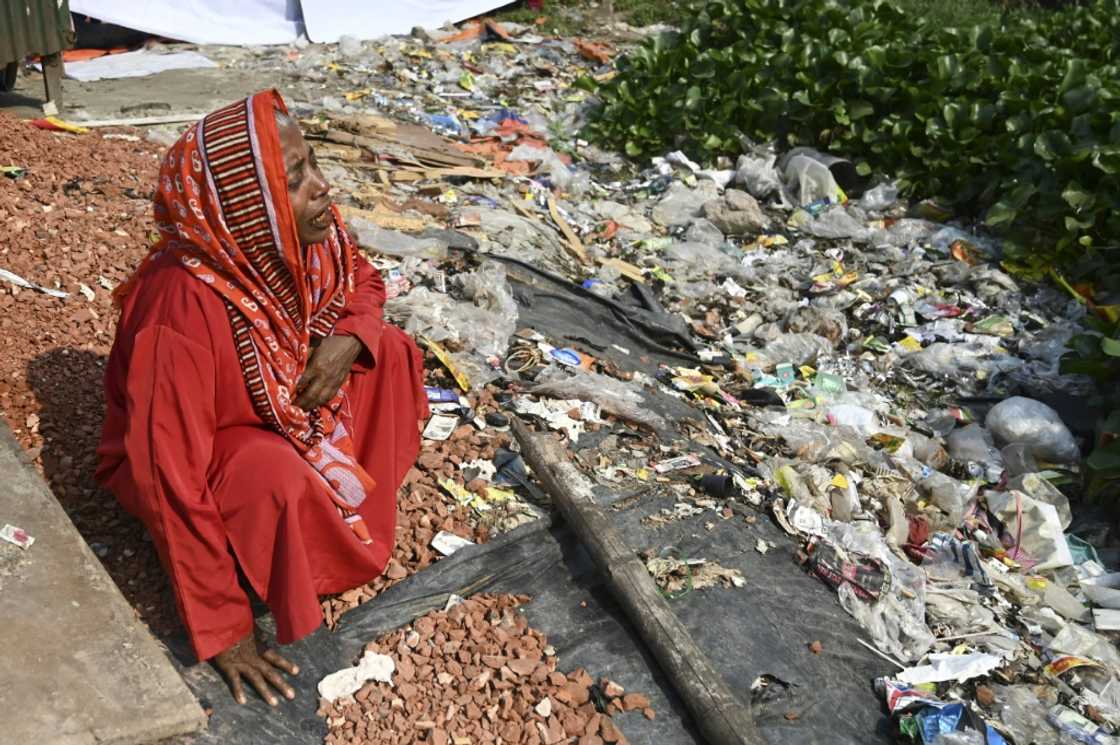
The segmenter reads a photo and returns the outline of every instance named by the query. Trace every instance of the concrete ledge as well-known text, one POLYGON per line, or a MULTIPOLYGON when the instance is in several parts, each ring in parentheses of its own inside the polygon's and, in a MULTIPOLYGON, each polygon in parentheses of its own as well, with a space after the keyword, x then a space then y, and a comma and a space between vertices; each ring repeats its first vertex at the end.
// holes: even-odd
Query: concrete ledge
POLYGON ((128 603, 85 543, 41 477, 18 459, 20 450, 6 425, 0 422, 0 528, 6 522, 25 529, 36 541, 27 551, 0 540, 0 741, 16 743, 64 743, 68 745, 135 745, 197 731, 206 725, 206 716, 156 641, 138 621, 128 603))

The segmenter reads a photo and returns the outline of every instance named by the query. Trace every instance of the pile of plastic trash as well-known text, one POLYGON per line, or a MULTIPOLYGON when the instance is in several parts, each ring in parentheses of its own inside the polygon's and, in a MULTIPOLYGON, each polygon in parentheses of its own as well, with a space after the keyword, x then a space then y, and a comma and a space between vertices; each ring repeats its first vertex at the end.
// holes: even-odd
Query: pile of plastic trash
MULTIPOLYGON (((723 482, 721 498, 741 503, 787 530, 806 571, 832 586, 885 664, 877 688, 902 740, 927 743, 1113 743, 1120 723, 1120 654, 1113 643, 1120 626, 1120 554, 1113 526, 1079 504, 1077 490, 1082 443, 1056 410, 1093 391, 1089 378, 1059 374, 1059 361, 1085 310, 1059 289, 1022 282, 999 268, 1000 244, 957 224, 933 203, 906 204, 888 179, 866 181, 844 160, 806 149, 778 153, 765 146, 709 169, 671 152, 640 169, 577 138, 592 101, 571 85, 579 75, 610 75, 601 44, 592 55, 583 41, 544 38, 532 27, 481 25, 361 43, 294 49, 278 61, 304 80, 343 78, 346 92, 297 103, 296 112, 392 116, 424 125, 454 152, 479 158, 488 176, 450 171, 368 185, 377 158, 356 171, 353 162, 320 154, 340 193, 366 210, 387 208, 393 219, 355 231, 389 278, 388 316, 425 341, 446 368, 448 389, 434 389, 435 415, 453 420, 427 430, 431 438, 460 426, 501 427, 507 419, 472 410, 471 399, 485 387, 510 417, 517 413, 578 442, 609 433, 647 445, 618 452, 601 443, 585 466, 601 484, 723 482), (555 327, 528 322, 545 279, 518 277, 527 264, 571 286, 555 327), (644 350, 598 337, 600 313, 658 342, 644 350)), ((509 460, 472 470, 483 483, 504 469, 509 484, 509 460)), ((641 33, 615 28, 615 49, 641 33)))

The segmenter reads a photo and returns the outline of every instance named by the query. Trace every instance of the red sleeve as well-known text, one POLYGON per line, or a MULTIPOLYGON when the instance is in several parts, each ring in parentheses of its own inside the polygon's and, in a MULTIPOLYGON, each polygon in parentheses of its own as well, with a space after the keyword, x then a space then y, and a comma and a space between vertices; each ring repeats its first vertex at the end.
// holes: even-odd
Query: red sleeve
POLYGON ((353 370, 358 373, 371 369, 384 327, 383 308, 386 298, 386 294, 383 281, 377 269, 363 256, 355 251, 355 289, 331 332, 334 335, 348 335, 357 338, 366 349, 355 363, 353 370))
POLYGON ((253 617, 247 596, 238 583, 235 560, 228 547, 227 533, 207 481, 216 427, 216 376, 211 350, 164 325, 150 325, 135 335, 124 390, 129 418, 123 445, 138 493, 143 495, 142 516, 172 580, 179 610, 199 660, 206 660, 247 635, 253 629, 253 617))

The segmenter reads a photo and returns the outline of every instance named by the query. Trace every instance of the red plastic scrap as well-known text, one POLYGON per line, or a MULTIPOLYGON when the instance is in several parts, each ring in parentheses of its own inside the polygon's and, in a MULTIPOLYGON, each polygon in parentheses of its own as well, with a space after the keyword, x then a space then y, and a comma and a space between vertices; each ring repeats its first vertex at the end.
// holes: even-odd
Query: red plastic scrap
POLYGON ((600 229, 591 235, 590 238, 595 241, 608 241, 614 238, 620 227, 616 220, 610 219, 603 224, 600 229))
POLYGON ((484 18, 479 20, 473 20, 464 25, 458 33, 440 40, 440 43, 451 43, 461 41, 467 41, 482 37, 486 34, 509 42, 513 38, 502 25, 490 18, 484 18))
POLYGON ((577 38, 575 44, 577 50, 585 59, 603 64, 609 63, 615 54, 614 49, 608 45, 603 43, 593 42, 585 39, 577 38))

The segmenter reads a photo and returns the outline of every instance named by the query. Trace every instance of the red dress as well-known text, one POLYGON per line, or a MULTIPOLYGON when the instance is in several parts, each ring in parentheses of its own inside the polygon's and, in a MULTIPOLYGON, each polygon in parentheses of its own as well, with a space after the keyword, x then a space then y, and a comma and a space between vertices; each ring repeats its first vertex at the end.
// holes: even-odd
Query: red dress
POLYGON ((323 621, 317 596, 351 589, 380 575, 389 559, 394 539, 396 492, 419 450, 418 419, 427 415, 420 353, 408 335, 383 321, 380 300, 385 296, 379 274, 366 260, 356 255, 356 288, 332 333, 355 336, 366 347, 352 370, 348 412, 341 412, 355 443, 356 458, 377 483, 359 510, 370 530, 372 543, 364 546, 340 515, 323 479, 286 438, 265 426, 252 404, 235 348, 229 315, 219 296, 170 257, 161 258, 125 300, 106 375, 107 413, 99 455, 98 479, 115 493, 122 505, 146 525, 174 587, 178 607, 199 660, 210 658, 250 633, 253 624, 249 601, 238 582, 237 565, 275 616, 278 642, 287 644, 312 632, 323 621))

